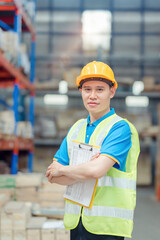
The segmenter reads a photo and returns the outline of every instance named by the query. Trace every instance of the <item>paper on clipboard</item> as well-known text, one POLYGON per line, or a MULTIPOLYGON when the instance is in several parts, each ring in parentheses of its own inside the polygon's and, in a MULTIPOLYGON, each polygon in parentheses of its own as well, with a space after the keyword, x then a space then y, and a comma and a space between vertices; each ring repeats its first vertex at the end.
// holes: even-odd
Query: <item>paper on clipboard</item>
MULTIPOLYGON (((71 201, 83 206, 90 208, 92 207, 94 197, 97 183, 98 180, 92 179, 94 180, 89 180, 85 182, 78 182, 74 184, 67 186, 66 191, 64 195, 64 198, 71 201)), ((92 156, 100 151, 100 147, 90 145, 74 141, 73 140, 73 145, 71 153, 70 164, 73 165, 78 165, 86 162, 90 160, 92 156)))

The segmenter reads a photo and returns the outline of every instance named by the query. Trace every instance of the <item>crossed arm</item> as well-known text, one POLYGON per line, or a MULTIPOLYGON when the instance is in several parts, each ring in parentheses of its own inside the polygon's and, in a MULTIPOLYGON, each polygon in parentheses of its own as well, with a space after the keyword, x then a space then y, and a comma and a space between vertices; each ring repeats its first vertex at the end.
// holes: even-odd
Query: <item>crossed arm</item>
POLYGON ((59 163, 55 161, 49 166, 46 173, 46 177, 47 177, 49 182, 52 183, 56 183, 62 185, 70 185, 76 182, 81 181, 86 181, 92 179, 96 179, 102 177, 115 163, 115 161, 108 157, 103 155, 95 154, 91 159, 90 161, 82 164, 76 165, 72 165, 64 166, 59 163))

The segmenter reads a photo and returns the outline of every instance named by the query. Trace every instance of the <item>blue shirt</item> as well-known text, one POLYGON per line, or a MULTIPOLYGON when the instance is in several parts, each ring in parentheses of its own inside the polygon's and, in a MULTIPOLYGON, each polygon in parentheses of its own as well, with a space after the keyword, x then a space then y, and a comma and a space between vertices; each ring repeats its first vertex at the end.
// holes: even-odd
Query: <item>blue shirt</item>
MULTIPOLYGON (((101 146, 101 151, 100 149, 101 154, 105 155, 111 158, 115 161, 114 167, 122 171, 125 171, 125 167, 127 156, 132 144, 131 141, 131 131, 129 125, 126 121, 122 120, 114 124, 107 135, 103 142, 101 146)), ((86 132, 85 143, 89 143, 90 138, 96 127, 100 122, 114 114, 116 113, 112 107, 110 111, 105 115, 99 119, 92 123, 90 121, 90 116, 88 116, 87 121, 87 127, 86 132)), ((54 159, 58 159, 56 160, 63 165, 69 165, 69 158, 67 148, 67 136, 66 136, 57 152, 54 157, 54 159)))

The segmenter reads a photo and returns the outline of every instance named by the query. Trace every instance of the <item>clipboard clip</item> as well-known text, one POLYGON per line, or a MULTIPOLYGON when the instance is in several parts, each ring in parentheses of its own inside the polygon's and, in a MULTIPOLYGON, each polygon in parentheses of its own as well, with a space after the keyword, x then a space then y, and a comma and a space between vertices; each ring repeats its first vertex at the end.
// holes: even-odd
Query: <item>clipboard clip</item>
POLYGON ((79 148, 81 148, 91 151, 93 151, 93 147, 90 145, 82 143, 80 143, 79 146, 79 148))

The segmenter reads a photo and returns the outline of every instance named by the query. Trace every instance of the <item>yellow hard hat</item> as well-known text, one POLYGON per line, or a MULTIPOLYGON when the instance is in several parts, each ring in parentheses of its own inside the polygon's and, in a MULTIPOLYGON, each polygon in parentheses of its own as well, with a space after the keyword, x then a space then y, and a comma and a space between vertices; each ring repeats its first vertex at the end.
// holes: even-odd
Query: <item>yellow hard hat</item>
POLYGON ((94 79, 101 80, 105 82, 110 83, 111 81, 111 86, 114 86, 117 90, 118 85, 117 82, 114 77, 114 74, 111 68, 106 64, 102 62, 100 62, 94 61, 89 63, 85 66, 84 66, 81 72, 80 76, 78 76, 76 81, 78 88, 82 88, 81 87, 83 83, 84 82, 91 79, 91 80, 94 79))

